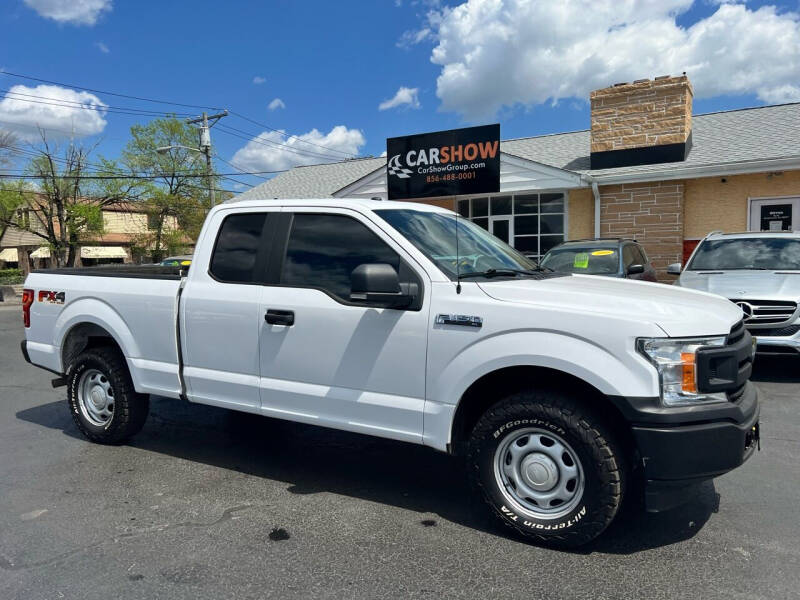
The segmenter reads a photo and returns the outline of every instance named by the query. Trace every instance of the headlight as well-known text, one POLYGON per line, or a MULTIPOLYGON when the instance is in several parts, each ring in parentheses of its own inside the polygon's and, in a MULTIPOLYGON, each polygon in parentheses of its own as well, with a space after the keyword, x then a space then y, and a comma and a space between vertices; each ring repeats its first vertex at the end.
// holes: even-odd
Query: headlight
POLYGON ((667 406, 704 403, 708 402, 727 401, 725 393, 698 393, 697 386, 696 352, 699 348, 707 346, 724 346, 726 337, 718 337, 682 339, 666 338, 638 338, 637 348, 657 369, 661 386, 661 400, 667 406))

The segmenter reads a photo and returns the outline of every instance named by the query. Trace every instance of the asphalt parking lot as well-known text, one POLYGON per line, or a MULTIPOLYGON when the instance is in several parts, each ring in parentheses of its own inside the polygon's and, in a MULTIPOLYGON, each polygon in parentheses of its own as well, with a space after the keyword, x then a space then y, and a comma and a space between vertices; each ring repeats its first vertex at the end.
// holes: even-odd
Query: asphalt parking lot
POLYGON ((741 468, 707 485, 691 504, 656 516, 629 510, 600 540, 578 552, 553 551, 517 541, 487 521, 471 501, 456 460, 421 447, 155 398, 144 431, 126 446, 104 447, 86 442, 78 433, 67 410, 64 388, 51 389, 49 373, 26 365, 19 352, 22 330, 18 308, 0 305, 0 598, 344 598, 348 597, 561 598, 800 598, 800 358, 758 359, 755 376, 762 400, 762 450, 741 468))

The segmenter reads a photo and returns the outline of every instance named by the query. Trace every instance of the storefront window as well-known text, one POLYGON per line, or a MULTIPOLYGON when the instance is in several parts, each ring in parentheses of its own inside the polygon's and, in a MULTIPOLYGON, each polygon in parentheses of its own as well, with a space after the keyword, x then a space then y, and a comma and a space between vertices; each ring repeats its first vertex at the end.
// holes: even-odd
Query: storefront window
POLYGON ((551 248, 564 241, 565 227, 565 198, 563 193, 526 193, 482 198, 462 199, 458 201, 458 213, 504 240, 508 240, 513 247, 525 254, 538 259, 551 248))

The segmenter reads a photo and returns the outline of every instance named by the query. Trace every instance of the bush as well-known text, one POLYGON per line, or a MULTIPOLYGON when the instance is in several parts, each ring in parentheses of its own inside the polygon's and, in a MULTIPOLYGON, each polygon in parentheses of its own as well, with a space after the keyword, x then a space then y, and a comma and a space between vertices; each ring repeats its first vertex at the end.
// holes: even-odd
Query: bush
POLYGON ((24 282, 24 278, 20 269, 0 269, 0 285, 11 285, 20 284, 24 282))

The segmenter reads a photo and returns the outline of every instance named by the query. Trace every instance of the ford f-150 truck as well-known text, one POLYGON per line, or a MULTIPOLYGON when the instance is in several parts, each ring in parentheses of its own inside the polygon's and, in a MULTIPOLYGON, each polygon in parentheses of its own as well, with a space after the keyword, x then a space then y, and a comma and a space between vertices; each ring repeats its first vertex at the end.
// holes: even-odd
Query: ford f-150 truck
POLYGON ((522 535, 551 545, 576 546, 597 537, 615 517, 625 497, 643 494, 648 509, 661 510, 681 502, 696 484, 742 465, 759 443, 759 405, 750 381, 754 344, 737 305, 710 294, 651 283, 554 273, 540 267, 474 224, 445 209, 414 203, 328 199, 231 202, 214 208, 207 217, 187 274, 178 267, 116 267, 36 271, 26 279, 23 306, 25 359, 58 375, 53 385, 67 384, 68 403, 77 427, 93 442, 117 443, 137 433, 146 421, 149 394, 417 443, 464 457, 475 490, 499 519, 522 535))

